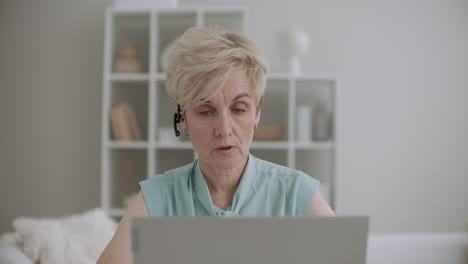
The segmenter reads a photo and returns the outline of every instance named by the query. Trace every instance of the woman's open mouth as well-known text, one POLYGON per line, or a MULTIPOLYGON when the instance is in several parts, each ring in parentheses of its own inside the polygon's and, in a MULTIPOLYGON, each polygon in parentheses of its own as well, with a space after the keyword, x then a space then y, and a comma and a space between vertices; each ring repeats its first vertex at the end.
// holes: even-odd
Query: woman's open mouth
POLYGON ((218 148, 222 150, 227 150, 231 148, 232 147, 227 146, 229 147, 224 147, 218 148))
POLYGON ((218 148, 217 147, 217 151, 224 154, 230 153, 234 148, 233 146, 222 146, 218 148))

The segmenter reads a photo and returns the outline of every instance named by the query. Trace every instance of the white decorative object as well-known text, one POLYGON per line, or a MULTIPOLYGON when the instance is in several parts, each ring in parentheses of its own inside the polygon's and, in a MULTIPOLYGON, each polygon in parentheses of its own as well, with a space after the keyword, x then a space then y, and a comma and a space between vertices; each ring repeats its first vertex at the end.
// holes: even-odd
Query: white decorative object
POLYGON ((168 67, 170 58, 174 49, 175 45, 177 39, 175 39, 169 43, 163 50, 161 54, 160 63, 161 68, 163 72, 166 72, 168 67))
POLYGON ((287 30, 285 35, 286 39, 285 44, 286 51, 289 61, 289 69, 292 74, 297 75, 301 74, 301 69, 300 56, 307 52, 310 46, 310 42, 309 37, 306 32, 296 27, 292 27, 287 30))
POLYGON ((319 141, 324 141, 329 139, 331 135, 331 115, 327 110, 323 103, 318 103, 315 109, 314 108, 313 121, 314 119, 313 126, 313 139, 319 141))
POLYGON ((302 142, 309 142, 311 139, 311 118, 312 120, 311 111, 311 106, 306 104, 301 104, 297 106, 297 141, 302 142))
POLYGON ((114 5, 116 8, 125 9, 135 9, 154 8, 174 8, 178 7, 178 0, 114 0, 114 5))

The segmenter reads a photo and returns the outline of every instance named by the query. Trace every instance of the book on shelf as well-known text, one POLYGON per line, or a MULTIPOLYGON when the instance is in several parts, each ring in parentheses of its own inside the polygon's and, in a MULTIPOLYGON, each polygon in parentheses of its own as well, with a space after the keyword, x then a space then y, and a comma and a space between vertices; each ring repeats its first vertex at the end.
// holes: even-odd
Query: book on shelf
POLYGON ((111 125, 114 137, 115 140, 130 141, 141 140, 141 135, 139 127, 137 122, 135 113, 131 106, 126 103, 120 103, 112 107, 110 111, 111 125))

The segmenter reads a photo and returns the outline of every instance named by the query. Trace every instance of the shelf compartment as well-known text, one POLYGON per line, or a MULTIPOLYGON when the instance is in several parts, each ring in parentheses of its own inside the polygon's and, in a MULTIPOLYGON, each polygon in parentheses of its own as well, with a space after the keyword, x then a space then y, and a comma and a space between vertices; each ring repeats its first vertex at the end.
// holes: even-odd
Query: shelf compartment
MULTIPOLYGON (((171 131, 172 135, 174 133, 173 126, 173 122, 174 114, 177 110, 177 107, 170 98, 165 88, 165 81, 161 80, 157 81, 156 98, 157 104, 156 115, 157 121, 156 126, 155 135, 156 142, 161 143, 168 143, 166 142, 160 142, 160 131, 163 130, 171 131)), ((170 143, 176 144, 189 142, 189 138, 184 135, 182 129, 180 125, 178 125, 178 129, 181 133, 178 138, 174 137, 170 143)))
POLYGON ((113 66, 116 61, 119 49, 127 45, 132 45, 136 47, 138 52, 138 57, 142 65, 142 72, 148 72, 148 66, 150 34, 150 12, 123 13, 119 12, 115 12, 113 16, 113 25, 112 66, 111 72, 115 71, 113 66))
POLYGON ((114 73, 110 75, 110 81, 117 82, 137 81, 148 81, 149 79, 149 74, 147 73, 114 73))
MULTIPOLYGON (((310 139, 317 143, 322 142, 333 141, 334 137, 334 118, 335 114, 333 110, 335 107, 334 96, 335 98, 335 83, 333 80, 317 79, 298 79, 296 86, 296 109, 293 109, 294 113, 294 116, 297 116, 297 107, 300 105, 306 105, 310 106, 310 120, 307 121, 311 124, 310 139), (327 112, 329 116, 329 121, 327 125, 328 136, 324 138, 318 138, 317 126, 318 124, 315 119, 315 112, 318 106, 322 106, 327 112)), ((295 138, 297 141, 298 129, 298 121, 296 117, 295 124, 296 133, 295 138)), ((303 122, 307 122, 304 119, 303 122)))
POLYGON ((320 185, 319 190, 323 197, 329 203, 332 208, 334 204, 332 197, 334 197, 334 190, 332 186, 334 186, 335 180, 334 176, 335 174, 335 169, 334 165, 335 159, 333 150, 301 149, 296 149, 296 169, 302 171, 312 177, 320 181, 320 185))
MULTIPOLYGON (((174 113, 176 112, 177 108, 170 98, 165 88, 165 84, 164 80, 157 80, 156 83, 156 91, 155 96, 156 96, 155 100, 156 104, 155 114, 156 118, 155 131, 155 135, 153 135, 156 141, 159 141, 160 131, 162 129, 170 131, 173 130, 173 123, 174 113)), ((180 138, 174 140, 180 141, 180 138)), ((179 127, 179 131, 181 131, 180 125, 179 127)))
POLYGON ((289 145, 290 144, 286 141, 271 141, 273 142, 257 141, 256 140, 252 142, 251 149, 288 149, 289 145))
POLYGON ((161 80, 157 82, 157 89, 156 93, 157 99, 157 120, 156 129, 161 128, 173 129, 173 118, 176 111, 177 107, 170 98, 165 88, 165 82, 161 80))
POLYGON ((251 148, 250 151, 251 154, 258 158, 284 166, 288 166, 288 159, 287 154, 288 156, 288 152, 287 150, 279 149, 269 149, 271 148, 259 149, 255 148, 255 149, 251 148))
POLYGON ((332 196, 330 186, 333 186, 334 180, 334 150, 319 150, 301 149, 297 149, 295 154, 296 158, 296 164, 295 168, 303 172, 320 181, 325 186, 323 195, 329 203, 332 196))
POLYGON ((109 172, 111 184, 111 203, 110 208, 125 208, 124 204, 125 199, 136 193, 140 190, 139 181, 143 180, 147 178, 147 150, 127 149, 115 149, 111 150, 110 149, 109 160, 110 171, 109 172))
POLYGON ((161 67, 160 62, 161 55, 166 47, 185 32, 188 28, 193 27, 197 25, 197 15, 196 11, 186 10, 181 10, 177 11, 162 11, 157 13, 156 16, 157 32, 156 36, 157 40, 157 53, 158 55, 156 59, 157 71, 159 73, 163 72, 161 67))
POLYGON ((203 16, 204 26, 212 26, 217 25, 222 26, 232 31, 237 32, 244 32, 244 26, 242 22, 244 21, 244 12, 241 10, 228 10, 220 11, 214 10, 211 10, 203 12, 203 16))
POLYGON ((154 75, 155 77, 154 79, 158 81, 165 81, 166 76, 165 73, 157 73, 154 75))
POLYGON ((282 131, 281 137, 275 141, 263 141, 266 142, 288 141, 288 101, 284 99, 288 98, 288 90, 289 84, 287 80, 267 80, 266 89, 265 94, 263 100, 262 112, 260 121, 259 126, 268 126, 281 127, 282 131))
POLYGON ((156 143, 156 149, 193 149, 193 147, 190 142, 160 142, 156 143))
POLYGON ((149 145, 148 142, 144 141, 110 141, 106 146, 112 149, 148 149, 149 145))
POLYGON ((188 164, 194 161, 194 153, 192 149, 156 149, 156 170, 155 175, 162 174, 166 171, 180 167, 188 164))
POLYGON ((111 129, 109 129, 110 134, 112 134, 108 136, 113 140, 117 139, 116 138, 112 128, 111 117, 110 119, 111 108, 116 106, 122 103, 126 103, 129 107, 134 113, 136 123, 140 132, 141 139, 137 141, 146 141, 148 138, 147 134, 148 126, 148 82, 140 82, 127 81, 123 82, 111 82, 111 104, 109 110, 109 124, 111 129))
POLYGON ((294 144, 294 145, 296 149, 311 150, 331 150, 335 148, 335 145, 333 141, 313 141, 309 142, 298 142, 294 144))

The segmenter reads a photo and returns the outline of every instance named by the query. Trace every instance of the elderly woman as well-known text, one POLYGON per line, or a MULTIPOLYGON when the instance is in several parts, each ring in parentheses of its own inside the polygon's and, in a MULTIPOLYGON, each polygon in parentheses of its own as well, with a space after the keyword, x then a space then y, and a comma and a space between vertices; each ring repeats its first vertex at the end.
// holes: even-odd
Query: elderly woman
POLYGON ((265 161, 249 154, 254 132, 260 120, 262 100, 265 89, 267 66, 259 52, 259 48, 253 40, 243 35, 227 31, 221 27, 209 28, 190 28, 177 40, 166 76, 166 90, 179 109, 174 120, 179 122, 184 134, 188 136, 198 156, 197 160, 188 165, 170 170, 161 175, 142 181, 140 192, 123 217, 113 238, 97 263, 132 263, 130 230, 131 218, 137 216, 268 216, 334 216, 333 212, 317 190, 319 182, 302 172, 265 161))

